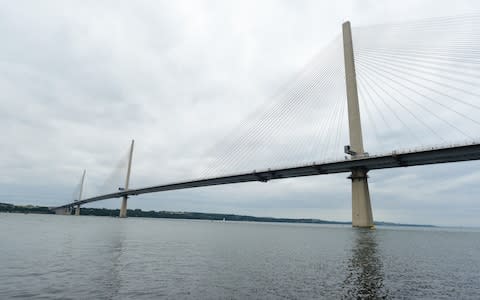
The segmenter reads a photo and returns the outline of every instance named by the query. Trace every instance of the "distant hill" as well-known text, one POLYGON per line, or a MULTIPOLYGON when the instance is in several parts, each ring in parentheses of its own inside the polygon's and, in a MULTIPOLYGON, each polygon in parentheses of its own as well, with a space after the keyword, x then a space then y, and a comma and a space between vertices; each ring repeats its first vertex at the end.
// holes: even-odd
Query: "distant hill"
MULTIPOLYGON (((138 209, 131 210, 129 209, 126 214, 130 217, 158 218, 181 219, 212 220, 221 221, 238 221, 261 222, 294 223, 319 224, 331 224, 350 225, 352 222, 344 222, 323 220, 319 219, 303 218, 299 219, 287 218, 259 217, 243 215, 212 213, 190 212, 151 211, 145 211, 138 209)), ((21 213, 30 213, 53 214, 55 213, 47 207, 29 205, 25 206, 18 206, 6 203, 0 203, 0 212, 21 213)), ((81 208, 81 215, 118 217, 119 213, 119 209, 93 208, 81 208)), ((375 222, 376 225, 381 226, 391 226, 434 227, 433 225, 402 224, 386 222, 375 222)))

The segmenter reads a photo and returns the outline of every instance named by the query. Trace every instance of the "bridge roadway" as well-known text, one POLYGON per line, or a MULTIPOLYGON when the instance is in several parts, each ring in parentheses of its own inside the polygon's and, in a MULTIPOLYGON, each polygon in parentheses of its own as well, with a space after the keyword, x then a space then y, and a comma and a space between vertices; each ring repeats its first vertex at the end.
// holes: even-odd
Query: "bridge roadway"
POLYGON ((384 155, 366 156, 338 161, 327 162, 323 163, 314 163, 307 165, 285 168, 263 170, 204 179, 180 182, 115 192, 85 199, 54 208, 53 210, 81 205, 97 201, 113 198, 119 198, 125 196, 131 196, 157 192, 218 185, 257 181, 264 182, 271 180, 307 176, 349 172, 353 169, 360 168, 371 170, 415 166, 444 163, 476 160, 480 159, 480 143, 472 143, 468 144, 408 151, 400 152, 394 152, 384 155))

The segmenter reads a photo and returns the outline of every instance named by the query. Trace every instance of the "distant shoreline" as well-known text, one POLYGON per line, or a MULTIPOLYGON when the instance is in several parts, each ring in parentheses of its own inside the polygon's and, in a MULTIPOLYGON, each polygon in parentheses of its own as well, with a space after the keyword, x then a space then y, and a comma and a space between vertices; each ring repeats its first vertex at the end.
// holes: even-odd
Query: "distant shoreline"
MULTIPOLYGON (((258 217, 243 215, 215 213, 187 212, 153 211, 144 211, 140 209, 129 210, 127 212, 128 217, 158 218, 173 219, 186 219, 201 220, 224 221, 266 222, 289 223, 316 224, 325 224, 350 225, 352 222, 332 221, 318 219, 304 218, 295 219, 291 218, 258 217)), ((7 203, 0 203, 0 212, 29 214, 27 213, 44 214, 55 214, 48 207, 28 205, 24 206, 19 206, 7 203)), ((118 217, 119 213, 119 209, 94 208, 81 208, 81 215, 98 216, 118 217)), ((433 225, 405 224, 386 222, 375 222, 375 225, 386 226, 415 227, 438 227, 433 225)))

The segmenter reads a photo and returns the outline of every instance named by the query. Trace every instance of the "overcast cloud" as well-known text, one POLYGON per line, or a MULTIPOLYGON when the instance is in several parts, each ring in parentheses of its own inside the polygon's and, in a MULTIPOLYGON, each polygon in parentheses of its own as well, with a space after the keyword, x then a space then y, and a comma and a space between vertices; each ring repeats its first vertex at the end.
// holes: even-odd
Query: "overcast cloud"
MULTIPOLYGON (((2 136, 0 143, 0 202, 54 206, 69 202, 83 170, 87 168, 87 195, 94 195, 126 152, 132 137, 136 142, 131 187, 139 187, 195 177, 205 173, 206 158, 214 146, 295 74, 321 50, 340 34, 342 21, 351 20, 354 26, 359 26, 479 12, 479 1, 389 1, 0 1, 0 125, 2 136)), ((280 217, 308 217, 342 221, 351 220, 350 185, 344 174, 258 183, 252 183, 161 193, 130 198, 129 208, 230 213, 280 217)), ((375 220, 450 225, 480 226, 480 186, 480 162, 461 163, 370 172, 371 192, 375 220)), ((95 207, 118 208, 121 200, 115 199, 91 204, 95 207)))

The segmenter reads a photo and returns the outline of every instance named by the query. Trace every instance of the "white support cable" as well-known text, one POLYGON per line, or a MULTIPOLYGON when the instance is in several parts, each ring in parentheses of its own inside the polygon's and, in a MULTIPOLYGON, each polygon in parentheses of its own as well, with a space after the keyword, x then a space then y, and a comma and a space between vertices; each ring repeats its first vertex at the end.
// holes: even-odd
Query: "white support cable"
MULTIPOLYGON (((414 77, 421 80, 433 83, 437 86, 446 88, 460 92, 472 96, 480 98, 480 94, 469 91, 452 85, 445 82, 442 82, 426 77, 411 72, 405 71, 397 67, 382 63, 379 63, 374 66, 377 68, 388 68, 394 72, 403 74, 409 77, 414 77)), ((453 96, 429 87, 429 90, 441 95, 450 97, 450 98, 454 99, 459 102, 472 107, 473 108, 480 109, 480 106, 470 103, 458 98, 453 96)), ((373 65, 372 60, 360 60, 361 63, 373 65)))
MULTIPOLYGON (((300 102, 307 102, 311 101, 311 97, 308 90, 304 89, 300 89, 301 93, 297 93, 295 97, 296 101, 290 101, 291 106, 286 108, 288 109, 282 111, 283 114, 286 114, 287 118, 282 120, 284 127, 289 128, 292 126, 284 126, 291 124, 295 119, 295 115, 302 114, 302 111, 305 111, 308 107, 308 106, 296 103, 300 98, 300 102)), ((278 130, 283 129, 279 126, 272 126, 278 123, 278 119, 273 119, 272 117, 273 122, 269 122, 270 126, 269 128, 264 128, 263 133, 260 133, 259 138, 264 141, 267 140, 263 145, 268 144, 269 138, 274 137, 278 130)), ((249 153, 244 152, 240 158, 240 159, 236 155, 237 161, 237 165, 246 160, 244 156, 248 157, 249 153)), ((309 79, 314 83, 310 85, 310 90, 314 90, 322 80, 313 80, 309 79)), ((318 77, 320 74, 313 74, 318 77)), ((237 166, 232 166, 233 170, 237 166)), ((326 71, 329 68, 328 65, 326 71)), ((328 70, 327 74, 330 73, 328 70)))
MULTIPOLYGON (((255 129, 257 133, 252 136, 257 139, 262 136, 264 136, 267 131, 275 124, 275 119, 270 117, 266 125, 261 125, 253 123, 248 127, 253 127, 254 131, 255 129)), ((298 99, 298 93, 302 90, 295 86, 290 88, 291 93, 293 90, 293 101, 287 101, 292 99, 291 97, 288 97, 288 93, 280 103, 286 103, 285 109, 282 111, 289 110, 293 106, 298 99)), ((225 159, 220 165, 225 165, 227 161, 232 159, 232 157, 238 157, 238 154, 232 155, 234 153, 230 153, 230 155, 226 154, 224 155, 225 159)), ((242 139, 249 136, 252 132, 248 132, 242 136, 242 139)), ((298 81, 299 85, 305 85, 305 80, 301 81, 298 81)), ((265 118, 261 118, 261 122, 265 121, 265 118)), ((283 107, 279 106, 277 112, 283 107)), ((318 71, 315 75, 315 77, 319 75, 318 71)), ((269 114, 275 116, 275 113, 271 113, 269 114)), ((303 74, 302 78, 303 77, 308 75, 303 74)), ((237 145, 240 144, 237 140, 237 145)), ((239 149, 242 149, 241 144, 239 149)), ((289 94, 292 95, 292 93, 289 94)))
POLYGON ((375 144, 381 144, 383 147, 383 141, 380 135, 380 131, 376 123, 373 112, 371 112, 369 106, 366 94, 362 85, 360 82, 360 77, 357 77, 358 89, 359 97, 360 113, 365 112, 366 114, 362 119, 365 126, 364 137, 364 142, 367 149, 371 148, 366 146, 369 144, 372 144, 369 137, 372 136, 371 132, 373 132, 373 136, 375 136, 375 144))
POLYGON ((397 97, 393 96, 392 93, 387 90, 380 85, 376 80, 372 80, 370 73, 368 71, 363 74, 367 79, 368 80, 385 94, 402 108, 409 113, 412 117, 426 128, 441 140, 445 142, 445 141, 441 135, 440 135, 434 130, 423 120, 419 117, 414 114, 407 106, 397 99, 397 97))
MULTIPOLYGON (((368 80, 365 81, 365 83, 377 97, 377 98, 381 100, 382 102, 395 117, 403 126, 403 127, 407 129, 411 136, 415 138, 416 140, 420 142, 421 140, 409 126, 401 119, 397 113, 389 104, 378 92, 378 91, 371 86, 368 80)), ((358 70, 362 70, 361 69, 362 64, 357 64, 358 70)))
MULTIPOLYGON (((451 74, 455 72, 455 70, 446 70, 434 67, 429 68, 435 70, 438 72, 428 71, 427 67, 420 67, 414 63, 410 63, 406 62, 402 64, 398 63, 394 60, 388 60, 380 58, 373 57, 369 55, 362 55, 358 55, 359 60, 364 60, 377 63, 381 65, 389 67, 392 66, 396 68, 404 69, 429 75, 435 77, 441 78, 445 80, 452 81, 464 84, 475 87, 478 87, 478 82, 473 81, 469 81, 461 78, 445 75, 445 72, 451 74)), ((462 77, 466 77, 466 74, 463 74, 462 77)), ((475 77, 471 76, 470 75, 470 79, 475 77)), ((460 72, 456 71, 457 75, 460 72)))
MULTIPOLYGON (((437 114, 433 111, 424 106, 421 102, 415 100, 399 89, 395 87, 386 80, 391 81, 389 77, 382 77, 372 71, 368 70, 365 72, 369 73, 374 77, 380 82, 389 88, 393 90, 399 94, 402 95, 403 98, 408 100, 420 107, 422 110, 432 115, 438 120, 446 124, 467 138, 472 139, 474 139, 472 137, 450 122, 449 121, 442 118, 437 114)), ((409 90, 412 92, 411 88, 409 90)), ((452 111, 454 110, 449 110, 452 111)))
MULTIPOLYGON (((473 119, 459 111, 451 107, 453 106, 448 106, 429 96, 423 93, 418 91, 418 89, 410 89, 415 93, 447 109, 448 109, 478 125, 480 125, 479 121, 473 119)), ((357 63, 366 68, 371 70, 372 72, 379 71, 387 75, 406 81, 415 86, 429 90, 429 88, 417 82, 411 80, 407 78, 399 76, 396 76, 392 73, 381 68, 374 68, 362 62, 357 63)), ((405 88, 409 88, 406 85, 390 77, 390 79, 399 85, 405 88)))

